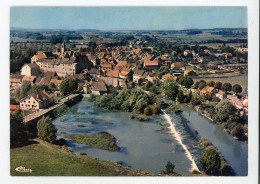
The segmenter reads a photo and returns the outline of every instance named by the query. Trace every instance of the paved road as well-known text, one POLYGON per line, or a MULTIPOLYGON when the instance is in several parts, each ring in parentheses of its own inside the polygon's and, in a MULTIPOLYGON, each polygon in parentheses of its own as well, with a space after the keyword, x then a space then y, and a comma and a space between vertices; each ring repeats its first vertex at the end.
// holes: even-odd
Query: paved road
POLYGON ((30 121, 38 117, 43 115, 48 112, 58 107, 59 106, 60 106, 70 99, 75 97, 79 95, 80 94, 72 94, 64 98, 60 99, 60 102, 56 103, 52 106, 46 109, 40 109, 40 110, 26 116, 25 116, 23 121, 26 122, 30 121))

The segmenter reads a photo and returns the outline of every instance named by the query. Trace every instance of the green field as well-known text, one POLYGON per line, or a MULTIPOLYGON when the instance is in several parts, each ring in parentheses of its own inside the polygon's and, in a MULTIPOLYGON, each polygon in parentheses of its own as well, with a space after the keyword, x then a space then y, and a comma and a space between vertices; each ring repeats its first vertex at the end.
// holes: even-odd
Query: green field
POLYGON ((195 84, 196 81, 205 80, 206 82, 211 81, 226 83, 231 83, 232 85, 237 84, 241 85, 242 87, 243 93, 245 93, 246 86, 247 88, 248 86, 248 75, 246 74, 241 75, 232 77, 215 78, 197 78, 199 79, 193 78, 195 84))
POLYGON ((95 158, 84 155, 77 155, 59 146, 53 145, 36 139, 32 144, 25 146, 11 149, 10 152, 11 169, 10 172, 12 176, 131 176, 135 175, 139 176, 148 175, 148 173, 140 172, 126 168, 121 167, 120 165, 114 162, 110 161, 101 161, 95 158), (21 166, 32 170, 32 172, 19 172, 14 169, 21 166))

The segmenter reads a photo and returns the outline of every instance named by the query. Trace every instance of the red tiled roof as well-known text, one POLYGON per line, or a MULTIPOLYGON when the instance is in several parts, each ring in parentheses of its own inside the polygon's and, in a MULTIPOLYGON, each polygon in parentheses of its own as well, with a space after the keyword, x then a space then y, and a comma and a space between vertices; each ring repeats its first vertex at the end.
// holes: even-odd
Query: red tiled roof
POLYGON ((144 61, 144 66, 158 66, 158 61, 144 61))
POLYGON ((105 68, 112 68, 112 65, 108 63, 104 63, 100 65, 102 66, 100 67, 105 68))
POLYGON ((188 69, 184 71, 187 72, 192 72, 190 71, 196 72, 196 70, 192 69, 188 69))
POLYGON ((202 89, 202 93, 211 95, 214 89, 214 87, 206 86, 202 89))
POLYGON ((19 105, 10 105, 10 109, 11 111, 14 110, 19 110, 19 108, 20 110, 19 105))
POLYGON ((33 82, 36 78, 36 76, 24 76, 22 80, 25 81, 33 82))
POLYGON ((172 64, 176 67, 181 67, 181 62, 175 62, 172 64))
POLYGON ((129 74, 130 71, 132 71, 128 68, 125 68, 121 70, 120 75, 124 76, 129 74))
POLYGON ((109 77, 113 77, 117 78, 119 74, 119 71, 117 70, 110 70, 112 71, 107 71, 106 76, 109 77))

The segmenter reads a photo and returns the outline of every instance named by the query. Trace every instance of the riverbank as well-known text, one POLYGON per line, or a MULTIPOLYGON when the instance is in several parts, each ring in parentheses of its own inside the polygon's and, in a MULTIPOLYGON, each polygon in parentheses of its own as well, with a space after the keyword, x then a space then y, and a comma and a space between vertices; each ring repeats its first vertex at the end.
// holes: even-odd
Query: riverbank
POLYGON ((96 158, 84 155, 78 155, 70 151, 68 147, 55 145, 42 141, 38 139, 30 140, 29 145, 21 147, 15 148, 10 149, 11 170, 10 171, 12 176, 145 176, 152 175, 146 172, 142 172, 127 168, 122 166, 118 163, 111 161, 102 161, 96 158), (21 166, 32 170, 32 172, 19 172, 14 169, 21 166))
POLYGON ((71 152, 69 148, 65 146, 60 146, 36 139, 28 141, 28 145, 21 147, 14 148, 10 149, 10 172, 11 176, 206 176, 208 175, 196 173, 184 175, 176 173, 170 174, 160 174, 156 175, 145 172, 139 171, 126 167, 122 167, 121 163, 108 160, 100 160, 96 158, 82 154, 82 155, 71 152), (29 171, 27 172, 20 172, 22 171, 29 171))
POLYGON ((199 108, 199 104, 198 106, 193 106, 189 104, 184 104, 187 105, 189 107, 191 107, 197 112, 204 117, 211 121, 215 123, 222 128, 222 130, 228 133, 229 134, 236 140, 246 142, 244 143, 248 144, 248 141, 246 140, 242 140, 235 136, 231 135, 231 130, 230 132, 227 128, 226 130, 223 126, 222 127, 220 123, 214 121, 210 115, 209 113, 204 110, 202 110, 199 108))

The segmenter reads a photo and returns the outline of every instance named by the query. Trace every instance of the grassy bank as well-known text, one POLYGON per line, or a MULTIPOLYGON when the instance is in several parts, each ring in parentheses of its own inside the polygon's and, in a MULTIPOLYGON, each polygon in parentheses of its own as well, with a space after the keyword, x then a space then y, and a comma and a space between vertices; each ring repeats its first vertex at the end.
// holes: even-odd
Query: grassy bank
POLYGON ((76 142, 76 143, 90 145, 97 148, 112 151, 117 151, 121 149, 116 145, 116 140, 114 136, 106 132, 98 132, 100 133, 90 134, 78 134, 66 135, 65 137, 70 139, 76 142))
POLYGON ((110 161, 101 161, 95 158, 84 155, 77 155, 67 150, 62 147, 44 142, 36 139, 29 145, 21 147, 10 149, 11 170, 10 171, 12 176, 137 176, 141 176, 148 175, 148 173, 131 170, 128 168, 123 168, 118 164, 114 162, 110 161), (18 172, 14 169, 21 166, 27 169, 32 169, 32 173, 26 172, 18 172))

